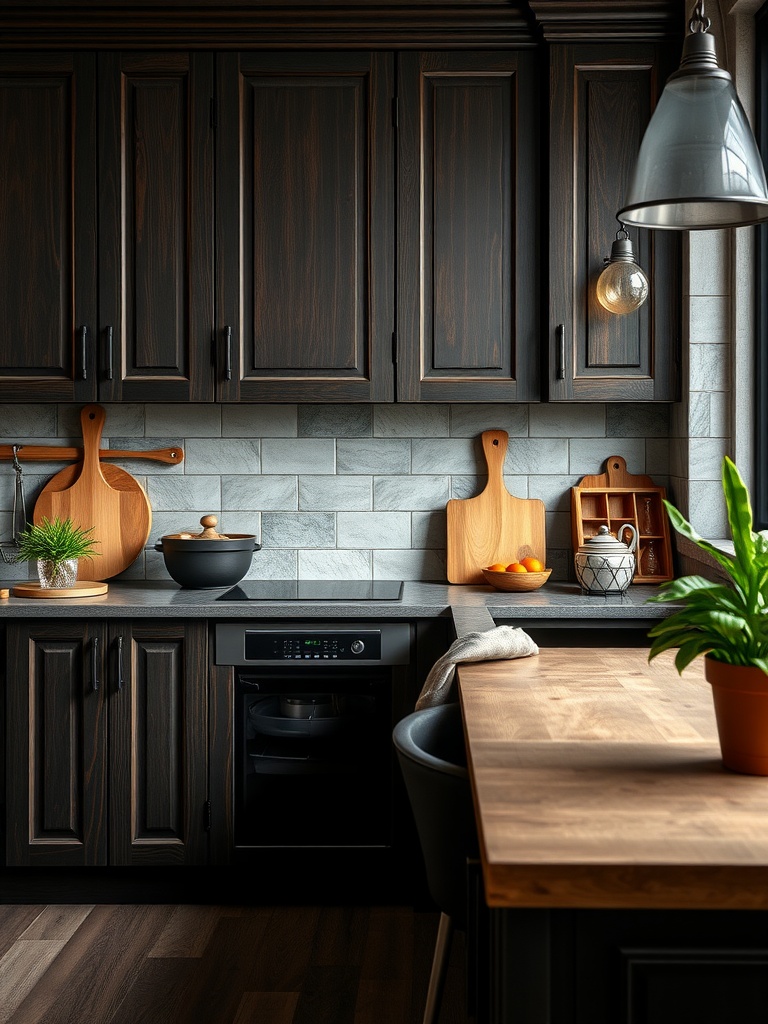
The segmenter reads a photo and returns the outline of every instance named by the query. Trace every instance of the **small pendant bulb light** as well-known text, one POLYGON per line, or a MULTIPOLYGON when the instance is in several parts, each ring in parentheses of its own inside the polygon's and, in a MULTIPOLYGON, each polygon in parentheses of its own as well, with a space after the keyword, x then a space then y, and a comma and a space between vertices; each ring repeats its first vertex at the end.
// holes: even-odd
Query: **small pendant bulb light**
POLYGON ((640 307, 648 297, 649 283, 646 274, 636 262, 633 248, 626 230, 622 224, 611 247, 611 256, 604 259, 605 267, 597 280, 596 293, 598 300, 603 307, 614 314, 624 314, 632 312, 640 307))
POLYGON ((669 77, 644 135, 624 207, 616 214, 619 221, 643 227, 673 230, 713 229, 753 224, 768 220, 768 187, 759 149, 728 72, 718 66, 714 37, 708 33, 711 23, 704 13, 704 0, 698 0, 691 15, 679 69, 669 77))

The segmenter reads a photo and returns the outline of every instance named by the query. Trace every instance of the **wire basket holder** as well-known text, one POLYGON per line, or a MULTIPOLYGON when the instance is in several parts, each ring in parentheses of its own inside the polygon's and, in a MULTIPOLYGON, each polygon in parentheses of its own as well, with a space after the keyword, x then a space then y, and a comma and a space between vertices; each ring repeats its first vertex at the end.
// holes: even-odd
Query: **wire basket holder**
POLYGON ((631 569, 628 565, 616 565, 616 558, 609 556, 601 557, 590 553, 587 564, 576 563, 575 568, 577 578, 583 593, 615 596, 623 595, 634 577, 636 564, 633 557, 631 569))
POLYGON ((12 465, 16 475, 12 519, 12 541, 0 544, 0 553, 4 562, 8 564, 13 564, 19 561, 18 551, 20 538, 27 526, 27 518, 23 479, 23 470, 18 458, 18 453, 24 446, 15 443, 12 447, 12 465))

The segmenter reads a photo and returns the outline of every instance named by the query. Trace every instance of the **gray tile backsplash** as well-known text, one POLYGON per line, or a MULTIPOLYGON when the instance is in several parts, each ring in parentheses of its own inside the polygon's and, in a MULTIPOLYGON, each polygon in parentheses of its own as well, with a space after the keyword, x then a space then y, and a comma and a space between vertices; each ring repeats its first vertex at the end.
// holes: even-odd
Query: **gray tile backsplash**
MULTIPOLYGON (((196 528, 205 513, 217 514, 222 532, 255 533, 263 547, 255 554, 248 578, 389 578, 444 581, 446 577, 446 502, 452 497, 470 497, 482 490, 486 480, 480 433, 486 429, 505 429, 511 436, 505 464, 505 485, 515 496, 541 498, 547 509, 547 560, 558 579, 573 579, 570 531, 570 489, 586 474, 601 473, 609 455, 622 454, 631 473, 649 473, 659 485, 668 485, 670 417, 669 406, 580 404, 546 405, 107 405, 102 448, 137 449, 182 446, 186 457, 180 466, 133 459, 118 463, 145 485, 153 510, 153 528, 146 551, 123 576, 129 579, 168 579, 162 556, 153 546, 163 534, 196 528)), ((4 405, 0 443, 80 444, 79 405, 4 405)), ((15 477, 8 462, 0 478, 0 540, 10 539, 15 477)), ((24 474, 29 514, 40 490, 62 463, 27 463, 24 474)), ((19 567, 0 562, 0 579, 19 579, 19 567)))

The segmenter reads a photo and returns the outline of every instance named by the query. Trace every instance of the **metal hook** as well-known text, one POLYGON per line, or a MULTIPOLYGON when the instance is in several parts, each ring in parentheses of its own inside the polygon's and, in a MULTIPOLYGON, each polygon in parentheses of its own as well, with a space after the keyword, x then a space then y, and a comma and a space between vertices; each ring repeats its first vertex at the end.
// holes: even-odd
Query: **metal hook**
POLYGON ((23 445, 15 444, 12 447, 12 463, 14 471, 21 476, 22 468, 18 458, 18 453, 23 447, 23 445))
POLYGON ((616 241, 622 240, 623 235, 623 240, 628 241, 630 237, 624 223, 616 215, 616 219, 619 225, 619 230, 617 230, 615 237, 616 241))
POLYGON ((688 27, 690 33, 700 32, 707 33, 711 26, 711 20, 706 17, 704 10, 704 0, 698 0, 694 7, 688 27))

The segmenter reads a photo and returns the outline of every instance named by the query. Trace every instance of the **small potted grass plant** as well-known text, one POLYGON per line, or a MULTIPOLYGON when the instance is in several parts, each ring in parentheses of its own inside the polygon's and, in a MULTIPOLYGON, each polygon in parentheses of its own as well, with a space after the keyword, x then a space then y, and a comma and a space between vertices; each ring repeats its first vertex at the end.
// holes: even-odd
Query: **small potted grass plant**
POLYGON ((685 576, 661 585, 659 595, 649 598, 649 602, 676 602, 684 607, 650 628, 651 645, 649 660, 670 649, 676 649, 675 666, 680 674, 697 657, 704 656, 705 676, 712 689, 723 764, 731 769, 749 774, 768 775, 768 531, 755 532, 749 493, 734 463, 726 455, 722 468, 722 482, 734 552, 732 557, 701 537, 673 505, 664 501, 673 528, 712 557, 726 573, 726 583, 716 582, 697 575, 685 576))
POLYGON ((36 561, 41 589, 61 589, 73 586, 77 578, 78 560, 83 557, 91 558, 98 554, 94 549, 97 542, 90 537, 94 527, 86 529, 76 526, 72 519, 54 518, 52 522, 43 516, 39 524, 29 524, 19 537, 19 551, 18 560, 36 561))

